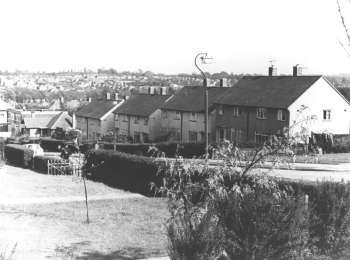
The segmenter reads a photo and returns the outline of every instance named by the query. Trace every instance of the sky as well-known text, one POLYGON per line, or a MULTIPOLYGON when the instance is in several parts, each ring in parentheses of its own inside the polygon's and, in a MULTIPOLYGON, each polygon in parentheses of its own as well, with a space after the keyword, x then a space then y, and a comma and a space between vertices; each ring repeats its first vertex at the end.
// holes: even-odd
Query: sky
MULTIPOLYGON (((206 52, 215 59, 203 68, 210 73, 224 71, 238 73, 249 73, 266 74, 269 60, 274 60, 279 74, 291 74, 293 65, 300 64, 304 67, 304 74, 327 74, 350 73, 350 59, 339 43, 339 39, 345 43, 345 36, 337 10, 336 0, 171 0, 0 0, 0 70, 56 71, 106 68, 114 68, 118 71, 130 70, 135 71, 139 69, 171 74, 197 72, 194 63, 194 58, 197 53, 206 52)), ((350 23, 350 8, 346 5, 344 11, 350 23)), ((341 0, 346 4, 350 6, 349 0, 341 0)))

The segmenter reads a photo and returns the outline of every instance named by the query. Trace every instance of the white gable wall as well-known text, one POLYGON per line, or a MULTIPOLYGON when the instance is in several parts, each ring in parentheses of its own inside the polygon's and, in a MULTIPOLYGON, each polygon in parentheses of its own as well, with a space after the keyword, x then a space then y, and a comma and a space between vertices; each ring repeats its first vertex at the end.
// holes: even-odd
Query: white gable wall
POLYGON ((334 134, 349 134, 350 120, 350 105, 324 78, 320 78, 293 103, 288 109, 290 113, 290 126, 295 132, 299 131, 301 126, 306 126, 309 130, 309 132, 322 133, 326 132, 334 134), (331 110, 331 120, 323 120, 323 110, 331 110), (306 106, 302 113, 298 112, 302 106, 306 106), (312 116, 316 116, 316 119, 308 120, 312 116))

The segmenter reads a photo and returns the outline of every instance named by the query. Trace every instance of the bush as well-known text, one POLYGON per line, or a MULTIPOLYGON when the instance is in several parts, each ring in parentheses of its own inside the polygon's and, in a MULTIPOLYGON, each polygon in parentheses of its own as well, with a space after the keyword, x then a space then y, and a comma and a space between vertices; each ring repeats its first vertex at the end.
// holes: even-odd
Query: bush
POLYGON ((229 144, 218 151, 224 164, 217 167, 208 167, 204 164, 197 163, 190 165, 185 164, 183 160, 170 161, 160 166, 160 177, 164 178, 162 184, 158 191, 167 196, 170 214, 167 226, 169 242, 169 254, 171 259, 309 259, 350 259, 350 184, 328 182, 312 183, 306 183, 274 178, 267 175, 250 172, 252 165, 256 165, 271 154, 278 154, 283 146, 274 149, 272 145, 266 145, 256 152, 255 160, 241 167, 240 152, 234 145, 229 144))
POLYGON ((74 142, 73 141, 61 140, 49 138, 42 138, 40 142, 41 147, 43 148, 45 152, 59 152, 59 146, 62 147, 63 147, 66 145, 70 146, 74 146, 74 142))
MULTIPOLYGON (((155 146, 159 150, 164 153, 166 157, 174 158, 177 155, 182 156, 185 158, 202 157, 205 152, 205 145, 201 143, 186 143, 182 144, 174 143, 159 143, 155 144, 149 143, 150 144, 145 143, 141 144, 116 144, 116 150, 121 152, 138 155, 146 156, 150 156, 149 149, 150 146, 155 146)), ((114 149, 114 144, 103 144, 104 149, 114 149)))
POLYGON ((6 146, 5 144, 4 154, 7 162, 8 162, 17 166, 29 168, 32 164, 33 155, 33 151, 24 147, 24 146, 16 144, 7 144, 6 146))
POLYGON ((145 194, 150 194, 150 183, 156 181, 158 184, 157 177, 157 166, 153 158, 128 154, 116 151, 104 150, 90 150, 87 155, 86 159, 86 163, 84 167, 88 173, 88 177, 93 180, 100 181, 111 186, 145 194))
POLYGON ((46 174, 48 169, 47 165, 49 160, 62 161, 63 161, 63 159, 59 157, 49 156, 35 156, 33 159, 33 170, 37 171, 38 172, 44 173, 46 174))

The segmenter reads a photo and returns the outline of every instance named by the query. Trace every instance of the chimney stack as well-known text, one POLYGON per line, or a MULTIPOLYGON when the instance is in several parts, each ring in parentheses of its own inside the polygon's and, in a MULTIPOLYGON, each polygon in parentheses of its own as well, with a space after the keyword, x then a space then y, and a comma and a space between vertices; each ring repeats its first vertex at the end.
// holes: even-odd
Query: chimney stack
POLYGON ((297 65, 293 66, 293 75, 294 77, 301 76, 302 74, 302 67, 299 66, 299 64, 295 64, 297 65))
POLYGON ((268 76, 277 76, 277 68, 273 65, 271 65, 268 69, 268 76))

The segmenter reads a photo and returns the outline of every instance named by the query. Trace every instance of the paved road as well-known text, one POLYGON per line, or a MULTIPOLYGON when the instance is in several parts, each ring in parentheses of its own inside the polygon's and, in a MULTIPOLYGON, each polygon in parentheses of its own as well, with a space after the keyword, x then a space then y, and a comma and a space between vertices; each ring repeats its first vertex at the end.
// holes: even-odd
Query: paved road
POLYGON ((298 163, 296 164, 290 164, 288 169, 285 168, 281 169, 262 169, 262 171, 270 175, 275 176, 286 178, 296 179, 301 180, 315 181, 319 180, 319 181, 323 180, 340 181, 350 182, 350 164, 348 163, 334 165, 328 164, 304 164, 298 163))

